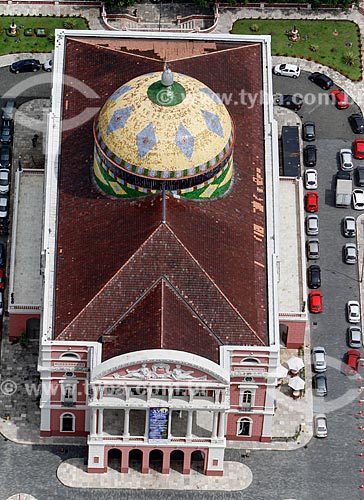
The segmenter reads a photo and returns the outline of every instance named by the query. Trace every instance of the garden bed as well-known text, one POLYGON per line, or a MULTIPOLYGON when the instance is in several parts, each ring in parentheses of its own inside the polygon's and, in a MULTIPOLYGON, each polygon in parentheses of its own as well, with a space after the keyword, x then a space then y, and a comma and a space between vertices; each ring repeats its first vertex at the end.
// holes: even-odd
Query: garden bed
POLYGON ((301 20, 291 20, 242 19, 234 23, 231 33, 238 34, 272 35, 272 55, 281 56, 299 57, 314 61, 330 67, 346 76, 352 80, 360 80, 362 73, 361 45, 359 28, 356 23, 349 21, 301 20), (300 42, 292 42, 288 36, 295 25, 300 35, 300 42))

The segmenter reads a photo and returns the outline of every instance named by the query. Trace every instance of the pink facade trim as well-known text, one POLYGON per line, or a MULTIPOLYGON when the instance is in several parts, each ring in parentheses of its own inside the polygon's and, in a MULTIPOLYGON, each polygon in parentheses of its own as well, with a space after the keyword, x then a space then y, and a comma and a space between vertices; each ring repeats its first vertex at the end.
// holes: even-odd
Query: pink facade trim
POLYGON ((34 313, 21 314, 13 313, 9 313, 9 341, 12 342, 17 341, 20 337, 22 332, 26 332, 27 320, 35 318, 38 319, 40 318, 40 314, 34 313))

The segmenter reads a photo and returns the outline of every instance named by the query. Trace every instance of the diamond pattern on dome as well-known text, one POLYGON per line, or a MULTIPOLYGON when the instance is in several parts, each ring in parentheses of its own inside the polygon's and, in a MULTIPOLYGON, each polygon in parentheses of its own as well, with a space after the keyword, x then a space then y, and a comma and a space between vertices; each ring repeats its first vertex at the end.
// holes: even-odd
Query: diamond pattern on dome
POLYGON ((207 95, 209 97, 217 104, 221 105, 222 103, 221 99, 217 96, 215 92, 213 92, 210 88, 204 87, 205 88, 200 88, 200 91, 207 95))
POLYGON ((148 153, 157 143, 153 125, 151 121, 147 126, 136 135, 136 142, 138 150, 139 155, 141 159, 145 157, 148 153))
POLYGON ((124 85, 117 90, 110 96, 108 100, 112 101, 115 100, 129 91, 134 87, 128 85, 124 85))
POLYGON ((184 155, 189 159, 190 159, 193 153, 194 147, 194 138, 184 125, 180 123, 176 134, 175 141, 176 144, 184 155))
POLYGON ((123 128, 134 109, 134 105, 128 107, 116 110, 113 114, 108 125, 106 132, 106 134, 110 134, 110 133, 123 128))
POLYGON ((206 125, 208 129, 209 130, 214 133, 221 137, 224 137, 222 128, 221 123, 219 117, 215 114, 205 110, 201 110, 201 112, 205 120, 206 125))

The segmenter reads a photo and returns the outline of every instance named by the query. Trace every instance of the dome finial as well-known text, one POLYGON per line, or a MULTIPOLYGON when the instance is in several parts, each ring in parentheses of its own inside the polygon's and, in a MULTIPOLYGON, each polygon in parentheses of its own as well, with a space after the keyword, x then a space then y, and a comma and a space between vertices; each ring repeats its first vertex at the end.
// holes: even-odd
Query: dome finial
POLYGON ((173 73, 169 66, 169 65, 166 61, 164 64, 164 70, 162 74, 161 81, 162 85, 169 87, 173 84, 174 80, 173 73))

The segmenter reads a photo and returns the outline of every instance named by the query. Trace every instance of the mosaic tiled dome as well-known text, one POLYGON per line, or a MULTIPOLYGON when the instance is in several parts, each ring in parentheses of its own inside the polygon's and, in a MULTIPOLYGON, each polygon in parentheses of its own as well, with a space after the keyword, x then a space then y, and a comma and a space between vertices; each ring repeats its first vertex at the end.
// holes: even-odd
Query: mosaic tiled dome
POLYGON ((116 176, 123 171, 138 177, 157 180, 182 179, 200 176, 217 167, 222 162, 227 162, 231 155, 233 143, 233 127, 230 115, 219 97, 208 87, 196 79, 180 74, 173 73, 174 82, 168 88, 161 83, 161 73, 152 73, 137 77, 122 86, 108 98, 95 121, 95 145, 101 165, 116 176))

